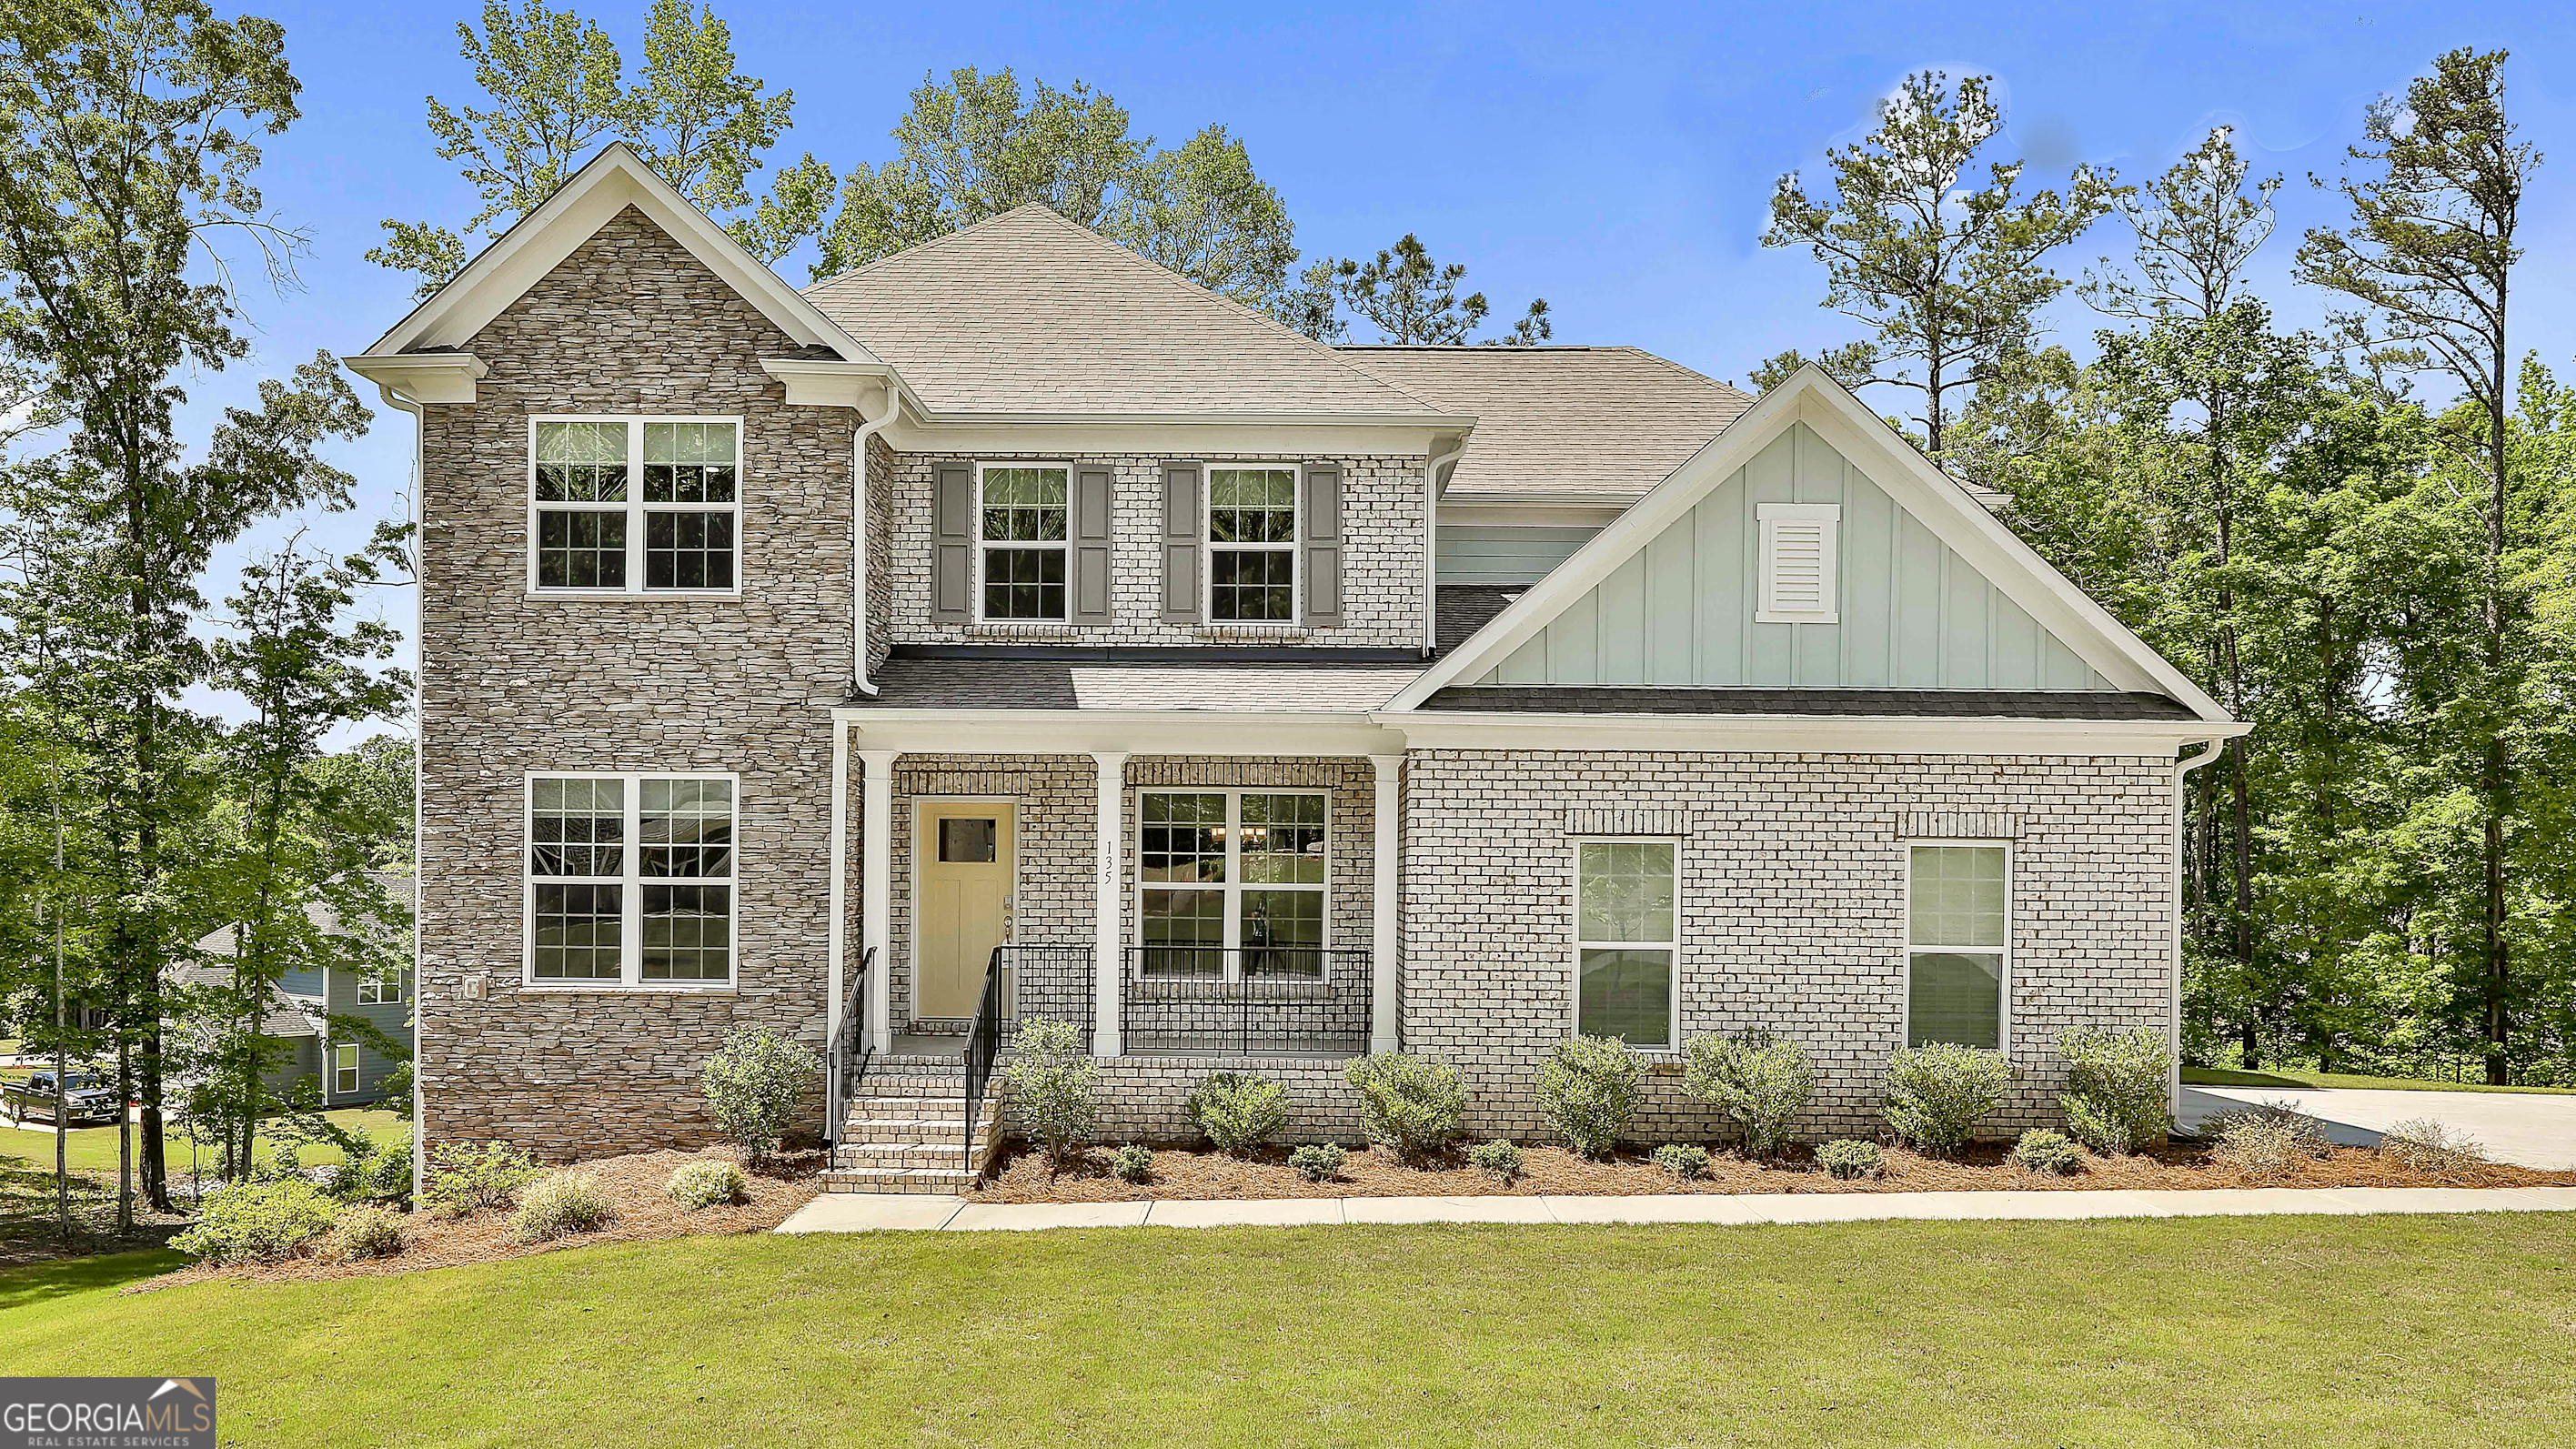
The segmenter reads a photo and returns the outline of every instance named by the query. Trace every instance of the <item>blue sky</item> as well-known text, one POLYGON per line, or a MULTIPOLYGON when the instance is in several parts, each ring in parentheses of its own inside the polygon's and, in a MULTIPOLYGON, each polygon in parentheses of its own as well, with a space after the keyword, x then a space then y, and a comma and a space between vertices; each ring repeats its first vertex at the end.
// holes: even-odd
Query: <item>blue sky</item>
MULTIPOLYGON (((2576 36, 2563 5, 2118 5, 2090 15, 2073 6, 1298 5, 933 6, 757 5, 721 2, 745 70, 797 98, 784 160, 808 150, 838 168, 891 155, 887 133, 925 73, 969 64, 1104 89, 1167 143, 1220 120, 1246 141, 1258 172, 1284 195, 1307 255, 1373 251, 1414 230, 1440 259, 1463 261, 1501 315, 1546 296, 1563 342, 1636 344, 1725 379, 1778 350, 1848 341, 1859 328, 1817 307, 1822 274, 1808 256, 1757 245, 1773 180, 1868 130, 1873 101, 1915 68, 1993 74, 2008 114, 2004 154, 2030 156, 2034 181, 2054 185, 2077 158, 2144 178, 2220 123, 2233 124, 2261 170, 2287 173, 2281 230, 2258 265, 2266 297, 2294 324, 2317 320, 2323 300, 2287 284, 2298 232, 2338 212, 2305 178, 2335 175, 2370 98, 2402 86, 2450 46, 2508 47, 2509 106, 2547 156, 2524 221, 2518 342, 2564 370, 2576 348, 2576 310, 2558 263, 2576 244, 2576 36)), ((474 97, 453 27, 475 9, 453 2, 421 6, 273 5, 303 89, 304 120, 272 143, 261 183, 275 212, 313 237, 298 293, 250 296, 258 356, 194 387, 201 407, 232 401, 317 348, 356 352, 405 311, 408 282, 362 260, 386 216, 461 222, 474 198, 429 144, 421 101, 474 97)), ((342 458, 363 480, 359 516, 313 520, 318 538, 354 542, 366 519, 401 512, 409 481, 410 420, 391 412, 342 458)), ((644 0, 584 6, 638 59, 644 0)), ((2119 247, 2114 222, 2058 258, 2071 271, 2119 247)), ((2079 344, 2098 321, 2070 299, 2051 314, 2058 335, 2079 344)), ((781 267, 802 284, 803 257, 781 267)))

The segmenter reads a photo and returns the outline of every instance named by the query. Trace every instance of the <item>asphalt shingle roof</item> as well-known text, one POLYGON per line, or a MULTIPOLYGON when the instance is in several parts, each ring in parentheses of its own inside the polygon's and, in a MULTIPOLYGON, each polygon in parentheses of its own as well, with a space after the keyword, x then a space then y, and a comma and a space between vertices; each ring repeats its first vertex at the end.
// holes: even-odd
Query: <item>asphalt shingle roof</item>
POLYGON ((1105 650, 1091 657, 1069 651, 1061 659, 1001 650, 978 656, 961 653, 931 657, 889 656, 873 678, 879 693, 852 703, 888 709, 931 708, 1150 711, 1234 711, 1354 713, 1382 706, 1421 672, 1420 663, 1280 660, 1200 663, 1121 657, 1105 650))

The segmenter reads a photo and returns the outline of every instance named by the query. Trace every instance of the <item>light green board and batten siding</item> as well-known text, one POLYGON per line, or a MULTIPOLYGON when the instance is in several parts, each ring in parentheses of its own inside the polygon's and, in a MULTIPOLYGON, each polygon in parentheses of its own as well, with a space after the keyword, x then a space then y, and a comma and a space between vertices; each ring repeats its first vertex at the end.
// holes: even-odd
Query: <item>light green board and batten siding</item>
POLYGON ((1512 684, 1738 687, 1851 687, 2108 690, 2112 685, 1806 425, 1796 424, 1479 681, 1512 684), (1770 502, 1840 504, 1836 623, 1756 623, 1760 531, 1755 506, 1770 502))

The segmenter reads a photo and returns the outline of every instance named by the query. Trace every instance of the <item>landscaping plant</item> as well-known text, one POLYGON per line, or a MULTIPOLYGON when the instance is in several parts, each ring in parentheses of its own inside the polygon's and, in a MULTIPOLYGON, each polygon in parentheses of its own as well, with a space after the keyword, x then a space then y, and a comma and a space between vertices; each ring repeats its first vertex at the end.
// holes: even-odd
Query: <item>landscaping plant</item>
POLYGON ((2211 1157, 2248 1172, 2269 1177, 2286 1173, 2300 1162, 2324 1158, 2332 1148, 2321 1124, 2286 1103, 2277 1102, 2213 1118, 2202 1127, 2203 1134, 2213 1139, 2211 1157))
POLYGON ((1400 1161, 1412 1162, 1455 1139, 1466 1108, 1466 1086, 1454 1066, 1395 1051, 1351 1060, 1345 1067, 1345 1080, 1360 1092, 1363 1127, 1370 1140, 1393 1151, 1400 1161))
POLYGON ((217 1264, 284 1259, 333 1228, 343 1207, 313 1184, 295 1176, 266 1181, 235 1184, 212 1189, 199 1203, 199 1222, 170 1240, 171 1248, 217 1264))
POLYGON ((1005 1072, 1011 1102, 1032 1139, 1043 1147, 1053 1171, 1071 1168, 1089 1139, 1097 1116, 1096 1094, 1098 1071, 1096 1063, 1080 1049, 1076 1028, 1070 1022, 1034 1015, 1022 1020, 1013 1039, 1013 1056, 1005 1072))
POLYGON ((2099 1154, 2118 1155, 2163 1141, 2170 1129, 2169 1096, 2171 1057, 2165 1034, 2155 1027, 2142 1026, 2124 1031, 2077 1027, 2059 1035, 2056 1048, 2070 1066, 2069 1088, 2058 1099, 2072 1136, 2099 1154))
POLYGON ((1289 1158, 1290 1165, 1305 1181, 1320 1183, 1334 1177, 1346 1163, 1348 1154, 1339 1144, 1326 1143, 1301 1146, 1292 1151, 1289 1158))
POLYGON ((1475 1145, 1468 1150, 1470 1164, 1499 1183, 1508 1184, 1523 1171, 1525 1155, 1520 1147, 1506 1140, 1497 1139, 1475 1145))
POLYGON ((499 1141, 480 1143, 444 1143, 431 1148, 421 1205, 437 1217, 452 1219, 511 1204, 523 1186, 537 1177, 541 1169, 527 1151, 499 1141))
POLYGON ((1683 1144, 1667 1144, 1657 1148, 1652 1155, 1653 1163, 1669 1176, 1682 1180, 1691 1180, 1706 1175, 1710 1162, 1710 1155, 1702 1146, 1683 1144))
POLYGON ((1837 1180, 1852 1180, 1880 1174, 1883 1169, 1883 1154, 1876 1144, 1864 1141, 1846 1139, 1828 1142, 1816 1151, 1816 1163, 1830 1177, 1837 1180))
POLYGON ((1752 1157, 1770 1157, 1786 1144, 1788 1127, 1812 1096, 1812 1068, 1802 1046, 1755 1027, 1734 1035, 1709 1034, 1692 1037, 1685 1044, 1685 1085, 1692 1094, 1711 1104, 1741 1135, 1745 1152, 1752 1157))
POLYGON ((666 1186, 666 1196, 684 1210, 695 1211, 714 1206, 740 1203, 747 1198, 747 1178, 735 1163, 713 1160, 700 1160, 682 1164, 673 1173, 666 1186))
POLYGON ((1536 1086, 1536 1105, 1554 1128, 1581 1155, 1596 1159, 1608 1155, 1633 1118, 1644 1068, 1640 1057, 1618 1038, 1578 1035, 1559 1041, 1540 1070, 1536 1086))
POLYGON ((532 1243, 599 1229, 615 1221, 615 1212, 598 1180, 589 1174, 559 1170, 543 1176, 523 1189, 511 1223, 513 1238, 520 1243, 532 1243))
POLYGON ((2010 1076, 2009 1067, 2001 1053, 1947 1042, 1896 1050, 1887 1069, 1883 1115, 1898 1136, 1930 1155, 1948 1155, 1970 1141, 1977 1123, 1994 1109, 2010 1076))
POLYGON ((333 1260, 346 1262, 399 1255, 408 1244, 405 1214, 377 1204, 362 1203, 345 1208, 327 1239, 326 1252, 333 1260))
POLYGON ((2011 1155, 2015 1164, 2026 1173, 2049 1175, 2073 1175, 2085 1169, 2083 1151, 2066 1136, 2051 1130, 2034 1128, 2026 1131, 2018 1140, 2011 1155))
POLYGON ((1287 1097, 1281 1083, 1250 1073, 1218 1072, 1206 1077, 1192 1093, 1187 1106, 1192 1117, 1217 1150, 1237 1155, 1263 1144, 1285 1128, 1288 1116, 1287 1097))
POLYGON ((2383 1136, 2380 1151, 2410 1171, 2448 1174, 2482 1164, 2488 1159, 2481 1144, 2434 1118, 2406 1119, 2393 1124, 2383 1136))
POLYGON ((809 1046, 759 1026, 735 1026, 702 1071, 702 1090, 724 1134, 741 1148, 747 1160, 757 1163, 769 1158, 797 1122, 799 1108, 820 1082, 824 1064, 809 1046))
POLYGON ((1150 1149, 1141 1144, 1130 1143, 1120 1148, 1112 1157, 1111 1173, 1122 1180, 1133 1183, 1142 1183, 1149 1179, 1152 1172, 1153 1154, 1150 1149))

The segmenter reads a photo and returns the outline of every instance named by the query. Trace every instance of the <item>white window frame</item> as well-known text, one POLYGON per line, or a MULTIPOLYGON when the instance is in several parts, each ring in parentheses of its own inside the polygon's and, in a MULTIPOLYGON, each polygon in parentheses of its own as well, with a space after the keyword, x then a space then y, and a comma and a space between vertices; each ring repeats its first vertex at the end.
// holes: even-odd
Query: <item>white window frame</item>
POLYGON ((1663 835, 1584 835, 1568 837, 1568 860, 1571 876, 1569 935, 1573 938, 1569 959, 1569 1032, 1582 1034, 1581 1000, 1582 958, 1585 950, 1638 949, 1664 949, 1669 952, 1668 995, 1668 1040, 1661 1043, 1627 1043, 1636 1050, 1651 1052, 1677 1052, 1683 1037, 1681 1028, 1682 924, 1684 913, 1683 877, 1684 837, 1663 835), (1640 941, 1593 941, 1582 938, 1581 853, 1585 844, 1659 844, 1671 847, 1673 879, 1673 937, 1669 942, 1640 941))
POLYGON ((356 973, 356 1004, 363 1005, 401 1004, 406 998, 405 972, 399 966, 382 970, 359 969, 356 973))
POLYGON ((1076 471, 1069 462, 996 460, 978 461, 974 464, 972 617, 977 624, 1071 628, 1074 603, 1072 550, 1074 527, 1076 471), (1065 538, 1055 541, 985 540, 981 534, 986 470, 991 469, 1060 469, 1066 480, 1065 538), (1063 555, 1065 579, 1065 613, 1058 618, 990 618, 984 610, 987 553, 996 548, 1020 550, 1051 549, 1063 555))
MULTIPOLYGON (((1325 986, 1333 981, 1335 831, 1332 792, 1326 787, 1244 787, 1159 785, 1133 789, 1129 814, 1132 825, 1128 847, 1135 853, 1133 914, 1136 947, 1144 948, 1145 895, 1148 890, 1222 890, 1224 898, 1221 981, 1240 981, 1242 946, 1240 896, 1245 889, 1303 891, 1322 896, 1321 974, 1311 980, 1296 978, 1296 985, 1325 986), (1150 794, 1223 795, 1226 799, 1226 879, 1218 885, 1147 882, 1143 872, 1143 798, 1150 794), (1323 801, 1324 858, 1321 884, 1246 883, 1242 877, 1240 804, 1244 795, 1292 795, 1317 797, 1323 801)), ((1205 978, 1146 975, 1140 953, 1132 973, 1140 980, 1172 981, 1209 980, 1205 978)))
POLYGON ((1287 461, 1210 461, 1202 466, 1200 509, 1201 587, 1200 618, 1206 626, 1217 629, 1278 630, 1302 627, 1304 620, 1304 465, 1287 461), (1286 471, 1291 477, 1292 538, 1283 544, 1258 544, 1220 543, 1212 538, 1214 474, 1219 471, 1286 471), (1291 560, 1291 594, 1288 618, 1278 620, 1217 619, 1213 606, 1215 594, 1214 559, 1219 551, 1253 553, 1285 552, 1291 560))
POLYGON ((1758 623, 1809 623, 1832 624, 1838 622, 1838 563, 1840 504, 1762 503, 1755 505, 1759 529, 1759 588, 1755 618, 1758 623), (1781 607, 1776 595, 1777 533, 1782 523, 1813 523, 1822 525, 1819 556, 1821 609, 1789 609, 1781 607))
POLYGON ((526 593, 529 598, 735 598, 741 596, 746 560, 742 505, 750 485, 744 419, 741 415, 587 413, 530 415, 526 439, 526 593), (537 437, 539 425, 558 423, 617 423, 627 428, 627 496, 622 507, 626 522, 626 584, 618 588, 539 586, 539 514, 544 511, 619 512, 619 505, 541 502, 537 498, 537 437), (733 425, 736 444, 734 501, 730 504, 646 503, 644 497, 644 436, 647 423, 720 423, 733 425), (648 588, 644 585, 647 513, 723 513, 733 520, 734 584, 728 588, 648 588))
POLYGON ((519 864, 523 883, 523 940, 522 989, 540 992, 734 994, 742 975, 741 892, 744 871, 742 832, 743 798, 740 774, 723 770, 631 771, 532 770, 523 773, 519 864), (649 780, 727 780, 731 786, 731 873, 724 877, 646 877, 641 874, 641 785, 649 780), (623 837, 619 876, 541 877, 534 873, 534 783, 540 779, 622 781, 623 837), (647 884, 728 886, 729 975, 723 980, 645 980, 641 974, 643 949, 642 892, 647 884), (621 970, 618 978, 539 978, 535 972, 536 898, 540 884, 618 884, 621 888, 621 970))
POLYGON ((331 1043, 332 1095, 350 1095, 360 1091, 361 1071, 361 1058, 358 1044, 353 1043, 331 1043), (347 1086, 340 1085, 344 1072, 347 1078, 347 1086), (341 1065, 345 1055, 346 1065, 341 1065))
POLYGON ((2004 941, 1998 952, 2002 958, 1999 991, 1998 1053, 2010 1060, 2014 1042, 2012 1000, 2014 977, 2013 939, 2016 925, 2016 849, 2010 839, 1918 837, 1900 840, 1902 878, 1904 883, 1900 929, 1903 940, 1899 978, 1900 1046, 1911 1045, 1911 981, 1913 957, 1919 952, 1950 954, 1987 954, 1987 948, 1965 948, 1954 945, 1917 945, 1912 936, 1913 854, 1917 847, 1995 848, 2004 851, 2004 941))

